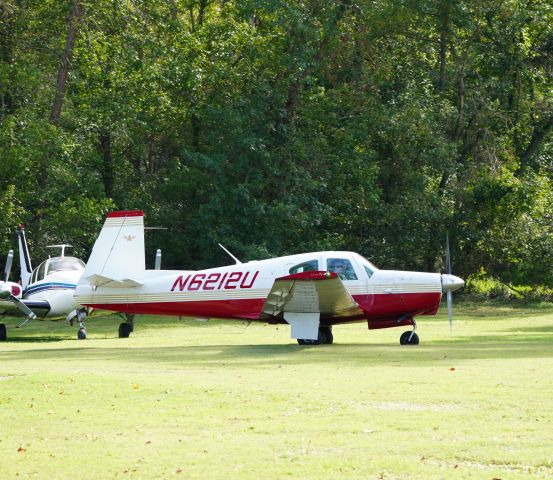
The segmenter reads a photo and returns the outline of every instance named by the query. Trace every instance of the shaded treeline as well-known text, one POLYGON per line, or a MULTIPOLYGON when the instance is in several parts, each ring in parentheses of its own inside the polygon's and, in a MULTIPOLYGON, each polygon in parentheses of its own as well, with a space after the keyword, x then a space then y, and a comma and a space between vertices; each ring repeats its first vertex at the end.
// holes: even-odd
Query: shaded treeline
POLYGON ((207 267, 226 261, 216 242, 222 242, 239 257, 252 259, 318 249, 358 250, 381 267, 434 270, 442 267, 446 231, 451 239, 455 272, 462 275, 485 271, 507 282, 553 285, 553 26, 553 6, 547 1, 362 0, 358 1, 212 0, 0 0, 0 253, 14 245, 14 230, 19 221, 27 224, 35 256, 43 255, 46 244, 65 240, 75 245, 76 253, 85 259, 107 210, 144 208, 148 225, 168 226, 169 230, 148 232, 149 255, 163 247, 165 267, 207 267))

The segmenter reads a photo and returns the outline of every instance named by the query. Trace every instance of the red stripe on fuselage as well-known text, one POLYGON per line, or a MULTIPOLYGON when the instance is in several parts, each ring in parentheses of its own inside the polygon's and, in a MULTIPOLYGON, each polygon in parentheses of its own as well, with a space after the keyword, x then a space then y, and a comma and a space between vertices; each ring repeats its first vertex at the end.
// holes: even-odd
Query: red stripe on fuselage
POLYGON ((235 299, 231 300, 221 300, 174 302, 137 303, 119 304, 85 304, 94 308, 121 312, 133 314, 143 314, 175 316, 206 317, 235 319, 254 320, 258 318, 264 303, 266 299, 235 299))
MULTIPOLYGON (((250 320, 259 319, 265 299, 259 298, 257 299, 240 299, 176 302, 131 303, 125 304, 87 304, 86 306, 107 310, 136 314, 224 318, 250 320)), ((370 320, 389 319, 409 313, 413 315, 429 315, 434 314, 438 311, 441 295, 438 291, 433 293, 413 293, 366 295, 353 295, 354 299, 365 312, 364 319, 370 320), (401 302, 397 297, 401 295, 401 302)), ((343 323, 355 320, 364 320, 357 315, 355 318, 344 317, 333 319, 328 323, 343 323)))

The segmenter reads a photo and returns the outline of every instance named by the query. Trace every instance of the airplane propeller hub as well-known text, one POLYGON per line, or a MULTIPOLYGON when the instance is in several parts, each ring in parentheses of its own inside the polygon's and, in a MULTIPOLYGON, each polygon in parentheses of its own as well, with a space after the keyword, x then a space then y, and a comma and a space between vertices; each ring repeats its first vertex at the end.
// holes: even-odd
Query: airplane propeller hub
POLYGON ((442 287, 444 292, 449 291, 455 291, 463 287, 465 284, 464 280, 454 275, 450 274, 442 274, 442 287))

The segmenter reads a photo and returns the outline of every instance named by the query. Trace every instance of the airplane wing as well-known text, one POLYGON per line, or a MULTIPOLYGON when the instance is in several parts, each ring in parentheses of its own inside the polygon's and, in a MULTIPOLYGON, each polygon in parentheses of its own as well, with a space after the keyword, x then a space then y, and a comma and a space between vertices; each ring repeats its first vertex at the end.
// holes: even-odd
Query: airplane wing
POLYGON ((264 304, 262 312, 273 317, 285 312, 302 313, 318 313, 326 318, 347 317, 362 314, 362 311, 350 294, 337 274, 333 272, 319 271, 308 271, 277 278, 274 283, 264 304))
POLYGON ((298 339, 317 339, 321 318, 326 319, 356 317, 363 313, 336 273, 323 271, 309 271, 281 277, 276 279, 262 308, 262 314, 275 317, 282 315, 285 321, 291 325, 291 337, 298 339))
MULTIPOLYGON (((19 317, 29 317, 22 310, 12 299, 0 299, 0 316, 19 317)), ((50 310, 50 304, 46 301, 40 301, 18 300, 27 307, 38 317, 44 317, 50 310)))

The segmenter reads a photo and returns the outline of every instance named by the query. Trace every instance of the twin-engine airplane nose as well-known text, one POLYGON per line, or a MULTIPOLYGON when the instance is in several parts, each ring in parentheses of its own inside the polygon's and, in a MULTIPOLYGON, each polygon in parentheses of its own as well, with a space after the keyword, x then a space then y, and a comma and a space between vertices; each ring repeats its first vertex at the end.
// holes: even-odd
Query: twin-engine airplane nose
POLYGON ((449 274, 441 274, 442 290, 443 293, 449 291, 453 292, 463 287, 465 283, 462 279, 456 276, 449 274))

